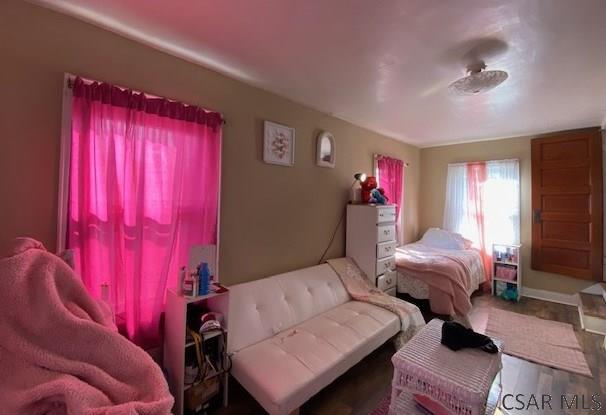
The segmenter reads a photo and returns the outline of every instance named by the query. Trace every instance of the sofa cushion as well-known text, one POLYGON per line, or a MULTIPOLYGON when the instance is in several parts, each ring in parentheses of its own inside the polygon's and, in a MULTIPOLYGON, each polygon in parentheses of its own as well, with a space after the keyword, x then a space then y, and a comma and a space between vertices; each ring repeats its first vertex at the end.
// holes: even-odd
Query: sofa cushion
POLYGON ((228 326, 229 331, 228 342, 228 351, 233 352, 273 336, 314 316, 350 300, 349 296, 335 271, 327 263, 230 287, 229 313, 228 326))
POLYGON ((270 414, 287 414, 300 406, 308 399, 330 383, 395 334, 400 330, 400 321, 396 315, 386 310, 367 303, 355 301, 349 301, 282 332, 273 337, 241 350, 232 356, 232 374, 257 400, 270 414))

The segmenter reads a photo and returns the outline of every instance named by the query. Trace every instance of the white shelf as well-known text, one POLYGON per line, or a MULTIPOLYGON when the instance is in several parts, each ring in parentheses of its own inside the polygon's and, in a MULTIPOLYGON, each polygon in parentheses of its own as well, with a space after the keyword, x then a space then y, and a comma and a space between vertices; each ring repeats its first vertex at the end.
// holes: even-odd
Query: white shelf
POLYGON ((513 284, 518 285, 518 281, 516 280, 509 280, 501 278, 493 277, 494 282, 495 281, 499 281, 508 283, 512 283, 513 284))
POLYGON ((170 288, 167 290, 169 291, 187 304, 195 303, 201 301, 210 299, 215 297, 224 295, 228 293, 229 291, 219 293, 210 291, 209 294, 201 296, 183 296, 178 293, 176 289, 170 288))
POLYGON ((493 295, 497 295, 496 290, 497 282, 516 285, 517 301, 520 300, 522 293, 522 271, 523 269, 521 265, 522 260, 521 253, 521 245, 517 244, 493 244, 492 251, 492 258, 493 256, 491 271, 491 290, 493 295), (504 278, 500 278, 495 275, 498 264, 507 267, 516 267, 509 270, 515 270, 516 275, 516 279, 512 280, 504 278), (497 260, 497 253, 505 254, 508 259, 507 253, 516 259, 516 261, 501 260, 497 260))
POLYGON ((510 265, 518 267, 519 265, 519 264, 515 262, 503 261, 494 261, 495 266, 497 264, 499 264, 510 265))
MULTIPOLYGON (((191 297, 180 296, 175 289, 168 289, 167 294, 165 312, 164 343, 164 367, 167 373, 170 390, 175 399, 173 410, 173 415, 184 415, 184 391, 190 388, 185 386, 185 354, 192 351, 193 340, 185 335, 187 329, 186 324, 188 310, 192 309, 189 304, 205 301, 204 307, 208 310, 221 313, 224 317, 225 326, 228 324, 229 296, 229 291, 222 293, 211 293, 205 296, 191 297)), ((219 377, 224 407, 227 405, 228 395, 228 383, 229 377, 227 372, 222 372, 219 377)), ((215 331, 208 331, 209 338, 216 336, 215 331)))

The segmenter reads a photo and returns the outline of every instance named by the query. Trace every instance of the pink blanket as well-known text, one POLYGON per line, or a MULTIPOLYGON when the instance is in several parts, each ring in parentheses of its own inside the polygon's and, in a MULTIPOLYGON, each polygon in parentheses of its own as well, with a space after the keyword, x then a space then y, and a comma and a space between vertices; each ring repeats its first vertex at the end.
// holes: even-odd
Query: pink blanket
POLYGON ((368 303, 383 308, 392 312, 399 317, 401 324, 401 329, 394 339, 395 346, 398 350, 420 330, 426 324, 418 307, 410 303, 389 295, 370 285, 368 279, 351 258, 346 258, 329 259, 328 263, 338 275, 348 293, 354 300, 368 303))
POLYGON ((437 252, 421 249, 415 249, 415 243, 396 249, 396 266, 408 274, 428 284, 429 288, 430 302, 431 309, 434 313, 455 316, 466 316, 471 309, 471 304, 469 296, 470 286, 470 269, 467 258, 457 255, 456 251, 449 253, 444 250, 437 252))
POLYGON ((146 352, 118 334, 107 311, 88 294, 80 280, 68 265, 56 256, 47 252, 39 242, 26 238, 19 238, 9 256, 0 260, 0 414, 57 415, 61 414, 80 415, 90 414, 129 415, 165 415, 170 413, 173 402, 161 370, 146 352))

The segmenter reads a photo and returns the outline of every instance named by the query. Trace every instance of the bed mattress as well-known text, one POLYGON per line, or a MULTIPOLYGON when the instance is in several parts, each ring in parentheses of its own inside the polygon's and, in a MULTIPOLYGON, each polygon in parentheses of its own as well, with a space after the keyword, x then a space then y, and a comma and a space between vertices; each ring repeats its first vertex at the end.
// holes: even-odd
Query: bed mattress
MULTIPOLYGON (((429 287, 427 283, 406 273, 403 269, 397 268, 397 291, 400 293, 405 293, 417 299, 429 299, 429 287)), ((477 251, 469 249, 470 250, 458 250, 457 255, 466 256, 468 260, 470 270, 469 275, 470 283, 469 285, 470 289, 468 293, 470 295, 479 288, 484 279, 484 271, 481 257, 477 251)), ((427 252, 438 253, 443 250, 424 245, 417 242, 418 243, 412 244, 416 250, 426 250, 427 252)), ((447 250, 447 254, 452 254, 453 250, 447 250)))

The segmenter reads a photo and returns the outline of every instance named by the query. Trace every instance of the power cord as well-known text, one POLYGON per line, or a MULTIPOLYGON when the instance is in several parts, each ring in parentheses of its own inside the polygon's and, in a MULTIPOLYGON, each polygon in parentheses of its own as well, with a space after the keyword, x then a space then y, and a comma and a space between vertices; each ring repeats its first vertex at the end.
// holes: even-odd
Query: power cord
POLYGON ((332 236, 328 245, 324 251, 318 263, 318 264, 322 264, 323 261, 328 251, 332 245, 334 241, 334 239, 339 228, 345 217, 346 211, 346 207, 344 207, 340 218, 332 234, 332 236))

